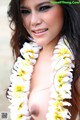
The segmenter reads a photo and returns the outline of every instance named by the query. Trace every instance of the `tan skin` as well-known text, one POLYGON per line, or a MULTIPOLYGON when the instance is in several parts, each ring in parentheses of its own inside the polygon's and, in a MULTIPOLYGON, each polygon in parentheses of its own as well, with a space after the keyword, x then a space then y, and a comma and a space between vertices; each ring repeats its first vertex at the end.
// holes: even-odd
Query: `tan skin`
MULTIPOLYGON (((52 72, 51 67, 51 61, 52 53, 54 49, 54 48, 61 36, 60 33, 62 29, 63 25, 63 21, 64 21, 63 17, 63 13, 62 9, 60 5, 52 5, 50 4, 50 0, 34 0, 34 3, 33 0, 22 0, 20 6, 20 10, 21 8, 22 14, 23 24, 26 29, 30 35, 34 38, 35 42, 43 47, 43 48, 40 53, 39 57, 36 64, 34 68, 34 70, 31 81, 31 89, 29 97, 29 110, 31 114, 32 118, 30 119, 39 120, 46 120, 46 115, 48 111, 48 106, 50 98, 50 93, 49 89, 51 85, 50 80, 50 73, 52 72), (47 6, 47 8, 45 7, 43 6, 47 6)), ((76 110, 74 106, 73 107, 71 111, 72 111, 72 119, 70 120, 76 120, 76 116, 78 111, 76 110)), ((77 82, 76 85, 78 89, 76 90, 80 91, 80 87, 77 82)))

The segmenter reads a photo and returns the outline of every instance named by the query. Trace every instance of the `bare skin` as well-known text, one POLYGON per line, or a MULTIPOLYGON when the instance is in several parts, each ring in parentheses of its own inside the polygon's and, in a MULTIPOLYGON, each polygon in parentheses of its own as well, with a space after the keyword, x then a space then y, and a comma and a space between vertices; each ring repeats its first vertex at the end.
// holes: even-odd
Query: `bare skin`
MULTIPOLYGON (((51 86, 50 81, 50 74, 52 70, 51 69, 51 62, 52 52, 60 37, 60 33, 62 29, 63 25, 64 18, 63 17, 63 11, 61 6, 59 5, 52 5, 50 4, 50 0, 34 0, 34 3, 33 0, 21 0, 20 8, 23 21, 23 24, 28 33, 32 36, 36 43, 42 46, 44 46, 43 47, 42 51, 41 51, 38 59, 36 64, 34 68, 34 70, 31 81, 31 90, 29 98, 29 110, 31 113, 32 118, 35 120, 46 120, 46 115, 48 111, 48 107, 50 98, 50 94, 49 87, 51 86)), ((76 119, 77 111, 74 105, 71 110, 72 116, 71 120, 75 120, 76 119)))
POLYGON ((48 106, 50 98, 50 91, 49 89, 51 85, 50 81, 51 65, 51 61, 52 51, 51 53, 49 52, 48 51, 46 55, 46 51, 42 50, 40 54, 36 64, 34 70, 32 77, 31 88, 31 92, 29 98, 29 109, 32 113, 32 118, 36 120, 41 120, 39 119, 44 120, 46 120, 46 115, 48 111, 48 106), (35 108, 32 108, 33 107, 35 108))
MULTIPOLYGON (((29 112, 30 112, 32 117, 31 120, 46 120, 46 115, 48 111, 49 102, 50 98, 50 92, 49 88, 50 88, 52 84, 50 82, 50 73, 52 72, 51 65, 52 61, 51 60, 53 50, 58 41, 61 36, 61 31, 63 27, 64 19, 63 14, 63 10, 61 6, 59 5, 52 5, 50 4, 50 0, 21 0, 20 3, 20 9, 21 15, 23 22, 23 24, 26 30, 35 41, 35 42, 43 47, 43 48, 40 53, 39 57, 35 66, 31 81, 31 86, 29 98, 29 112)), ((73 104, 70 111, 72 115, 72 116, 71 120, 76 120, 76 118, 78 111, 75 105, 73 104)), ((78 82, 76 83, 76 87, 78 94, 80 91, 80 84, 79 86, 80 80, 78 80, 78 82)), ((80 107, 80 102, 76 104, 80 107)))
MULTIPOLYGON (((49 59, 53 56, 52 55, 51 53, 47 55, 46 52, 45 50, 45 52, 41 51, 40 55, 34 69, 33 76, 32 74, 31 90, 29 98, 29 109, 32 114, 32 116, 31 114, 33 120, 46 120, 46 115, 48 112, 48 108, 50 97, 50 93, 49 89, 51 85, 50 81, 51 65, 51 59, 49 59)), ((72 118, 69 120, 76 120, 76 119, 78 112, 78 111, 74 105, 71 108, 70 112, 72 113, 72 118)))

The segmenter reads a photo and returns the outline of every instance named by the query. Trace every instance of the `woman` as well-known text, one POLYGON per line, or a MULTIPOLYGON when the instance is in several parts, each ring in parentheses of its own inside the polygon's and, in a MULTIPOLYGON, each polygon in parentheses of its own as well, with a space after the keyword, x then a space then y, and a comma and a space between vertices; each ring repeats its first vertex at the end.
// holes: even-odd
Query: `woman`
POLYGON ((79 15, 80 5, 76 5, 62 4, 60 5, 56 4, 52 4, 51 5, 50 0, 33 0, 19 0, 11 0, 9 7, 9 9, 8 14, 11 19, 10 20, 10 26, 13 31, 12 37, 11 40, 11 45, 13 50, 13 54, 15 58, 16 62, 13 68, 11 78, 10 76, 11 82, 11 84, 7 92, 7 96, 10 100, 12 104, 10 107, 11 111, 11 119, 18 120, 25 120, 29 119, 34 120, 47 120, 45 119, 54 120, 76 120, 77 115, 80 110, 80 78, 79 80, 80 72, 80 66, 79 62, 80 58, 80 32, 79 15), (14 27, 13 29, 11 25, 15 26, 14 27))

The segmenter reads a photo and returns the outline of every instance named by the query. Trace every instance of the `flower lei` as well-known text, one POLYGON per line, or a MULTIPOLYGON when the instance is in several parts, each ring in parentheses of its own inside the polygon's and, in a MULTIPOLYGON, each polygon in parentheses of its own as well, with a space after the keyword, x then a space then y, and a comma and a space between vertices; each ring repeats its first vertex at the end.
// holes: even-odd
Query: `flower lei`
MULTIPOLYGON (((51 93, 51 99, 49 102, 48 112, 46 116, 47 120, 63 120, 70 119, 71 117, 71 115, 69 111, 63 106, 68 106, 72 105, 68 102, 64 100, 67 99, 71 99, 71 84, 73 77, 72 73, 74 66, 75 65, 71 62, 74 60, 74 57, 71 50, 69 45, 65 37, 63 35, 59 41, 57 45, 55 46, 55 50, 53 51, 52 62, 52 70, 51 81, 52 85, 50 89, 51 93)), ((29 43, 25 42, 23 46, 23 48, 21 48, 20 52, 22 56, 22 58, 20 57, 18 57, 17 61, 14 65, 13 69, 12 70, 12 74, 10 77, 11 83, 12 83, 10 88, 9 86, 9 96, 11 96, 11 101, 10 99, 11 105, 8 107, 10 108, 11 116, 11 120, 30 120, 31 117, 28 110, 28 96, 30 92, 30 80, 32 75, 33 69, 34 66, 38 57, 41 47, 36 44, 35 42, 31 42, 29 43)))

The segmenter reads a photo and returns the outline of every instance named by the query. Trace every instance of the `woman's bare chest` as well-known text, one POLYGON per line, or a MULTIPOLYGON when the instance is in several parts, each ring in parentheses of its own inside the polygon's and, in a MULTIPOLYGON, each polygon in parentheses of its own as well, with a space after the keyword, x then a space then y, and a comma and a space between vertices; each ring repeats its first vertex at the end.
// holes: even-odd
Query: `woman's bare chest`
POLYGON ((31 84, 30 88, 31 86, 31 91, 34 89, 43 89, 47 88, 51 85, 50 81, 51 71, 51 63, 49 62, 44 62, 46 63, 42 62, 41 63, 37 63, 34 68, 34 69, 31 80, 31 84))
POLYGON ((51 63, 49 62, 44 62, 46 63, 42 62, 40 63, 39 61, 39 63, 35 65, 33 74, 32 75, 31 84, 30 88, 29 103, 29 108, 30 110, 32 106, 37 105, 41 115, 42 112, 41 111, 46 112, 43 114, 47 114, 45 113, 47 112, 50 98, 50 91, 51 83, 50 81, 51 77, 50 79, 51 73, 51 63), (44 111, 43 111, 43 107, 45 104, 45 108, 44 111))

